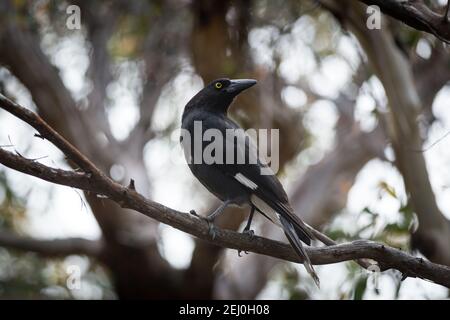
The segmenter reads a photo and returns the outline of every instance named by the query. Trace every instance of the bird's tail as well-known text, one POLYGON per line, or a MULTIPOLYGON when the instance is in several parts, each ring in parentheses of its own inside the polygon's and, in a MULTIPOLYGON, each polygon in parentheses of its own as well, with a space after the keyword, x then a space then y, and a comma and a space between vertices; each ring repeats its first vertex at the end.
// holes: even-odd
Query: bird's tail
MULTIPOLYGON (((307 254, 299 237, 298 232, 303 230, 295 225, 280 214, 280 221, 283 227, 285 233, 291 245, 299 256, 303 259, 303 264, 308 273, 310 274, 314 281, 316 285, 320 288, 320 281, 307 254)), ((300 233, 301 237, 306 237, 305 232, 300 233)))

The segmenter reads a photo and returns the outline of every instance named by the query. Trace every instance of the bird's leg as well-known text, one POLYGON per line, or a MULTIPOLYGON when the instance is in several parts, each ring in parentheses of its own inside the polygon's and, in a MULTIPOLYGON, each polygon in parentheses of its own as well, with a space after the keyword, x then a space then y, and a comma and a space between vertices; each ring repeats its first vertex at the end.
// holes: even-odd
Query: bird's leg
MULTIPOLYGON (((254 235, 254 231, 250 229, 252 221, 256 207, 253 205, 251 205, 251 209, 249 217, 246 225, 243 231, 243 234, 246 234, 250 236, 251 239, 254 235)), ((238 255, 240 258, 242 250, 238 250, 238 255)), ((245 251, 244 251, 247 255, 249 253, 245 251)))
POLYGON ((223 202, 219 207, 206 217, 207 220, 211 222, 213 222, 217 216, 219 216, 225 210, 228 205, 232 203, 232 201, 231 200, 227 200, 223 202))
POLYGON ((254 231, 250 229, 252 221, 256 207, 252 205, 251 208, 250 214, 246 225, 243 231, 244 234, 249 234, 247 235, 253 236, 254 235, 254 231))
POLYGON ((209 228, 209 234, 211 235, 212 239, 214 239, 216 234, 214 230, 214 225, 213 223, 214 221, 217 217, 218 216, 223 213, 227 206, 231 204, 234 201, 230 200, 226 200, 215 210, 205 218, 204 219, 208 222, 209 228))

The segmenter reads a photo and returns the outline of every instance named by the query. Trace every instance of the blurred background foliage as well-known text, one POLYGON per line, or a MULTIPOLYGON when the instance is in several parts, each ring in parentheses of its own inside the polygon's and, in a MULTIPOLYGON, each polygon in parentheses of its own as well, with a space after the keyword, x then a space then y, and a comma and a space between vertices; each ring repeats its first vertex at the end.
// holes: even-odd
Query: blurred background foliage
MULTIPOLYGON (((447 200, 450 174, 443 164, 450 159, 450 153, 438 146, 425 155, 432 185, 441 209, 425 217, 418 209, 417 193, 409 189, 399 149, 391 135, 392 117, 396 115, 388 87, 389 72, 395 75, 399 70, 377 70, 378 63, 368 51, 371 43, 385 50, 372 33, 357 35, 346 17, 366 11, 357 1, 323 1, 342 7, 342 16, 321 6, 318 1, 270 0, 230 0, 104 1, 4 0, 0 6, 0 81, 3 92, 39 112, 46 120, 117 181, 125 183, 134 178, 141 193, 172 208, 187 211, 194 207, 205 213, 216 203, 189 174, 185 167, 172 163, 177 143, 176 131, 184 104, 206 83, 220 77, 259 79, 259 85, 241 97, 232 109, 232 116, 245 127, 280 129, 280 177, 287 188, 296 212, 313 226, 321 229, 338 242, 369 238, 447 264, 450 259, 444 248, 450 245, 450 231, 437 227, 447 225, 450 208, 447 200), (71 3, 81 7, 81 30, 68 30, 66 9, 71 3), (422 235, 437 233, 444 244, 422 235)), ((420 280, 411 280, 402 292, 401 275, 392 270, 375 275, 350 262, 338 266, 317 268, 326 286, 319 292, 301 267, 252 254, 240 259, 230 252, 199 241, 92 196, 41 184, 0 167, 0 231, 42 239, 81 236, 102 243, 102 253, 96 256, 74 254, 66 257, 46 257, 33 252, 0 247, 0 298, 61 299, 168 298, 230 298, 339 299, 448 297, 448 290, 437 286, 422 287, 420 280), (65 215, 71 231, 54 234, 42 215, 43 210, 65 215), (67 265, 80 265, 82 290, 67 289, 67 265)), ((407 27, 395 20, 384 18, 383 34, 396 45, 393 49, 408 65, 421 102, 419 118, 421 141, 428 145, 443 134, 450 124, 448 114, 450 63, 448 48, 432 36, 407 27)), ((42 161, 57 167, 69 167, 62 154, 31 138, 32 132, 0 112, 0 146, 19 149, 27 157, 46 155, 42 161)), ((234 210, 218 223, 224 228, 239 229, 248 210, 234 210)), ((255 232, 269 237, 283 239, 281 234, 258 219, 255 232)), ((442 8, 442 1, 428 1, 432 8, 442 8)))
MULTIPOLYGON (((0 247, 0 298, 5 299, 73 299, 90 297, 111 299, 116 297, 109 278, 108 272, 96 261, 82 256, 69 256, 63 259, 45 259, 32 252, 23 252, 0 247), (82 280, 90 288, 87 296, 77 291, 72 291, 67 288, 68 275, 66 266, 74 264, 82 266, 82 280)), ((8 185, 3 171, 0 176, 0 230, 5 231, 13 231, 18 234, 24 234, 23 226, 27 218, 25 201, 15 195, 8 185)))

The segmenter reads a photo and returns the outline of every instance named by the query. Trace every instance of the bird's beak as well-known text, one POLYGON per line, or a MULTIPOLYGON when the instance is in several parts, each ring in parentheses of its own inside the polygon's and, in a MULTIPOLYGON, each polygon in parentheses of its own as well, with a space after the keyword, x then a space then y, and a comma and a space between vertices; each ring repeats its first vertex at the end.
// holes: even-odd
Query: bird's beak
POLYGON ((234 79, 236 80, 231 80, 231 82, 227 88, 226 89, 227 92, 230 93, 237 95, 238 94, 244 90, 249 88, 257 83, 257 81, 252 79, 234 79))

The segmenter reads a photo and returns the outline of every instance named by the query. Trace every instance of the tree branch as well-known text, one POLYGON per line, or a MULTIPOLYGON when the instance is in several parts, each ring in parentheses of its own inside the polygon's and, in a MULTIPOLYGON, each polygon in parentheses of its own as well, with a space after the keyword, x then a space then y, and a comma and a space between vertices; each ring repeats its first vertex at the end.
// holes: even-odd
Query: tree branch
POLYGON ((90 174, 83 173, 52 168, 46 166, 34 160, 25 158, 22 156, 7 151, 0 147, 0 162, 7 167, 52 183, 76 188, 88 191, 99 191, 95 187, 91 185, 90 174))
POLYGON ((77 149, 36 114, 6 98, 6 97, 0 94, 0 100, 1 108, 27 123, 39 132, 42 138, 46 139, 53 143, 58 148, 71 160, 87 173, 94 174, 98 176, 104 176, 104 174, 77 149))
POLYGON ((382 12, 418 30, 427 32, 432 34, 441 40, 447 43, 450 43, 450 24, 448 18, 448 4, 446 11, 443 15, 437 13, 433 11, 421 1, 409 1, 387 0, 358 0, 368 5, 375 5, 379 6, 382 12))
POLYGON ((150 17, 151 24, 142 46, 142 56, 144 63, 144 79, 142 89, 142 94, 139 105, 140 113, 139 121, 130 133, 129 137, 124 142, 124 144, 137 143, 137 147, 142 149, 144 145, 156 135, 151 126, 152 118, 162 91, 164 87, 180 69, 179 60, 180 53, 183 52, 187 36, 185 30, 181 24, 172 23, 174 20, 183 19, 184 12, 178 3, 169 1, 163 1, 158 4, 158 11, 150 17))
MULTIPOLYGON (((292 248, 286 244, 256 236, 251 239, 247 236, 233 231, 221 229, 217 230, 215 240, 210 239, 208 224, 202 220, 187 213, 179 212, 147 199, 132 189, 118 184, 103 174, 87 179, 84 174, 80 177, 73 173, 74 182, 72 186, 88 191, 103 195, 114 201, 124 208, 132 209, 152 218, 218 246, 257 253, 293 262, 302 262, 292 248)), ((427 279, 450 288, 450 267, 432 263, 421 258, 415 257, 396 249, 375 242, 359 240, 349 243, 316 248, 310 247, 306 249, 313 264, 329 264, 338 262, 368 258, 376 261, 381 265, 383 270, 392 268, 400 271, 406 277, 416 277, 427 279)), ((23 120, 32 126, 50 141, 55 141, 62 151, 69 150, 68 157, 75 157, 75 160, 83 162, 80 166, 89 167, 94 166, 71 145, 53 130, 37 115, 0 95, 0 107, 23 120)), ((66 185, 71 184, 66 175, 71 176, 68 172, 50 168, 3 150, 0 154, 0 163, 24 173, 33 175, 51 182, 66 185), (17 160, 21 164, 14 164, 17 160), (66 176, 62 179, 59 175, 66 176)), ((94 167, 94 172, 100 171, 94 167)))
POLYGON ((75 254, 81 254, 93 257, 100 257, 103 248, 103 245, 101 241, 96 241, 79 238, 56 239, 48 240, 41 240, 25 237, 18 236, 9 232, 2 231, 0 234, 0 246, 23 251, 31 251, 47 257, 60 257, 75 254))
MULTIPOLYGON (((0 52, 0 64, 8 68, 13 76, 17 78, 27 89, 36 105, 38 114, 47 121, 49 125, 90 159, 95 159, 96 167, 101 169, 103 173, 109 173, 112 166, 117 165, 126 167, 124 183, 139 176, 136 186, 142 193, 148 195, 152 190, 143 161, 142 149, 137 147, 138 141, 125 145, 110 139, 104 125, 95 120, 100 114, 94 115, 90 110, 102 110, 100 106, 86 105, 86 99, 75 101, 70 92, 64 85, 57 68, 52 64, 54 52, 47 55, 41 47, 41 34, 36 31, 37 25, 33 15, 29 16, 10 1, 0 1, 0 7, 7 7, 7 11, 0 9, 1 15, 4 19, 0 19, 0 41, 2 48, 0 52)), ((106 201, 87 191, 85 197, 100 227, 106 247, 105 264, 110 270, 119 297, 127 299, 139 297, 144 298, 158 297, 177 298, 192 293, 181 293, 180 289, 184 281, 178 282, 180 271, 175 269, 161 256, 156 244, 158 236, 156 221, 139 214, 130 214, 129 210, 124 210, 111 201, 106 201), (143 237, 142 230, 147 232, 143 237), (127 242, 123 241, 126 234, 127 242)), ((131 16, 138 17, 141 22, 148 21, 148 14, 156 10, 154 3, 142 2, 116 1, 111 5, 123 19, 131 16), (122 7, 116 10, 116 6, 122 7)), ((87 32, 61 33, 61 40, 67 36, 76 35, 86 38, 80 45, 85 48, 94 50, 95 44, 90 43, 87 32)), ((60 16, 51 14, 50 9, 48 18, 51 25, 56 26, 65 21, 60 16)), ((134 30, 137 36, 147 32, 147 28, 134 30)), ((139 56, 132 55, 129 59, 140 62, 139 56)), ((68 160, 69 165, 74 169, 80 166, 68 160)), ((102 13, 93 11, 96 17, 102 19, 102 13)), ((37 14, 37 11, 31 9, 30 14, 37 14)), ((82 18, 84 26, 89 22, 82 18)), ((166 18, 172 21, 173 15, 166 18)), ((96 179, 96 175, 92 175, 92 179, 96 179)), ((91 88, 95 91, 93 82, 91 88)))
POLYGON ((390 119, 387 131, 395 153, 395 163, 402 175, 405 188, 411 205, 419 220, 419 226, 416 232, 412 233, 412 246, 419 249, 426 257, 435 262, 450 266, 450 224, 437 205, 434 192, 431 185, 424 156, 422 152, 423 143, 417 117, 422 109, 422 102, 415 86, 411 66, 396 45, 389 28, 383 27, 378 30, 367 30, 364 20, 365 11, 359 3, 352 2, 351 7, 347 8, 345 15, 352 17, 349 21, 348 25, 358 39, 367 55, 375 73, 383 84, 389 104, 389 111, 390 119))
POLYGON ((110 152, 116 155, 120 152, 120 147, 117 141, 112 134, 110 126, 107 120, 106 104, 107 98, 107 87, 113 79, 111 64, 111 58, 108 49, 108 42, 114 32, 119 20, 118 13, 123 11, 115 10, 115 3, 111 2, 89 2, 78 0, 73 3, 79 5, 83 14, 83 21, 86 27, 86 36, 90 43, 90 61, 87 73, 92 83, 91 92, 87 95, 88 103, 88 107, 81 115, 84 121, 88 122, 91 126, 104 133, 108 140, 109 144, 110 152))

